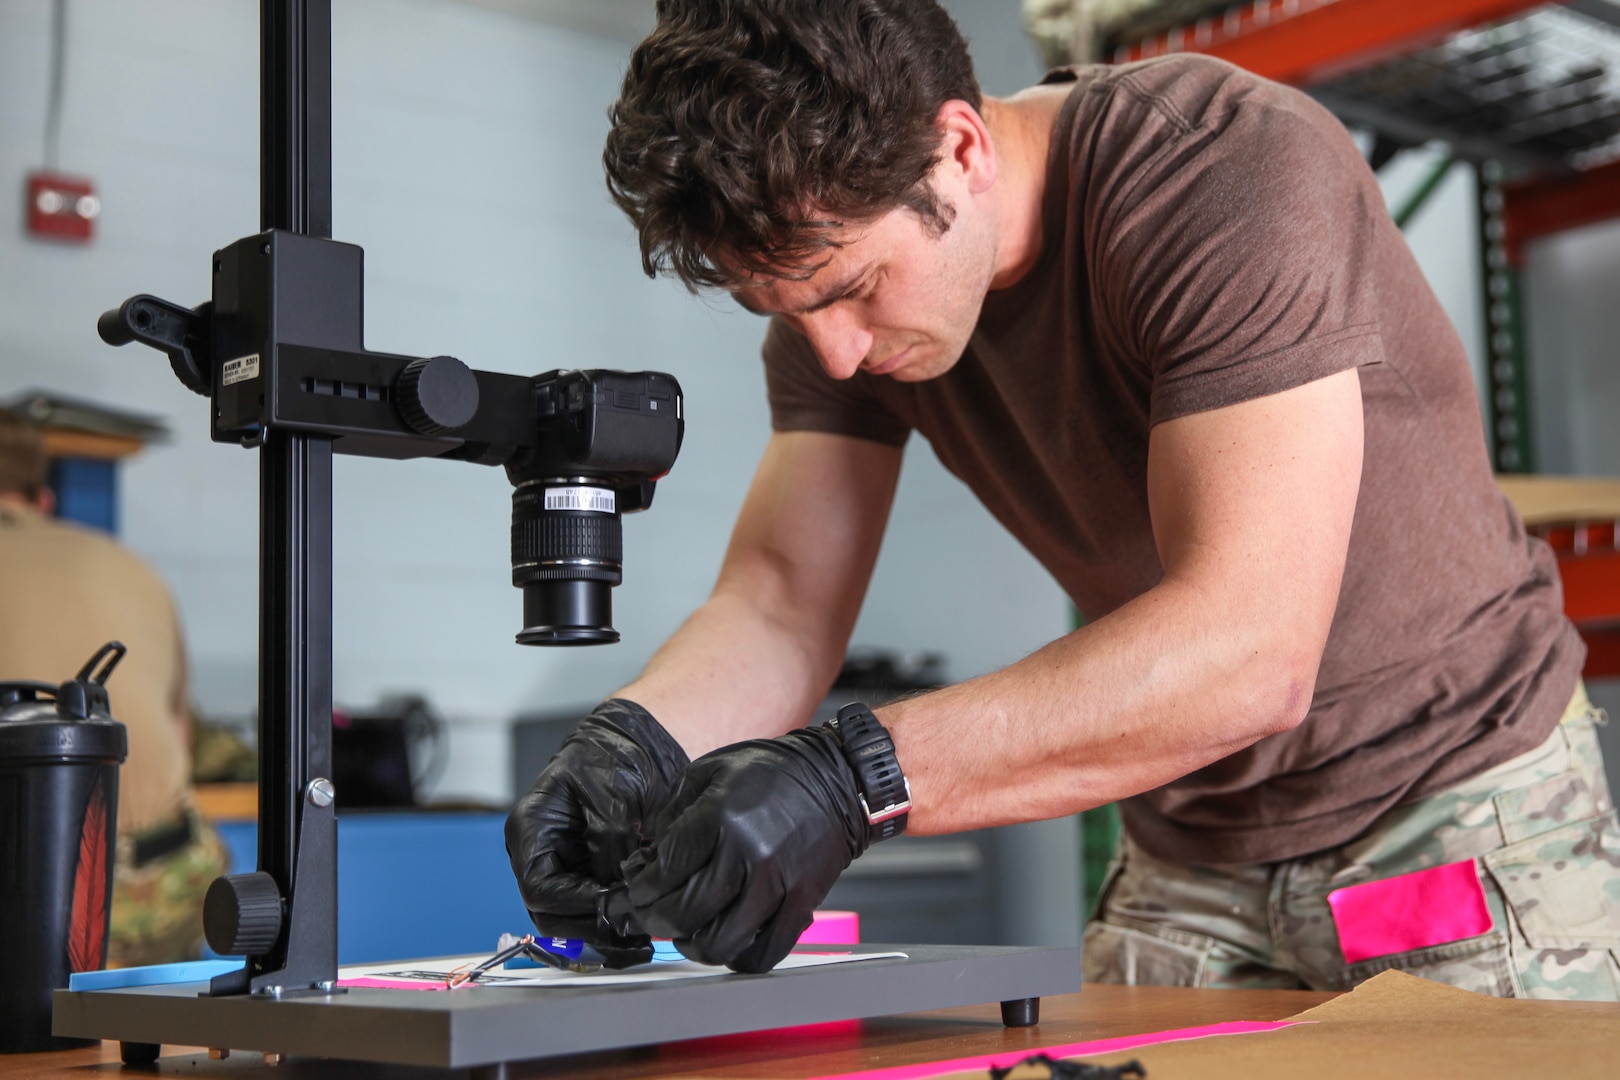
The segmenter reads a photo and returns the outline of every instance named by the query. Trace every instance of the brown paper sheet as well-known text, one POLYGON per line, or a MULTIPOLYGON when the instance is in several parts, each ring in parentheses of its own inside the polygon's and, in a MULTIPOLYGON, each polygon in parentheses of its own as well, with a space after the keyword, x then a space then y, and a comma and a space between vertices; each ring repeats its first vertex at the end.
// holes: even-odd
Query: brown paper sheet
MULTIPOLYGON (((1496 1080, 1507 1077, 1615 1080, 1620 1077, 1620 1005, 1486 997, 1391 970, 1374 977, 1350 993, 1288 1019, 1310 1022, 1271 1032, 1167 1044, 1084 1060, 1094 1064, 1118 1065, 1133 1058, 1143 1063, 1148 1080, 1360 1080, 1409 1077, 1496 1080)), ((955 1074, 954 1078, 983 1080, 985 1072, 955 1074)))
POLYGON ((1497 478, 1498 486, 1529 526, 1570 523, 1577 521, 1602 521, 1620 518, 1620 480, 1602 478, 1531 475, 1502 475, 1497 478))

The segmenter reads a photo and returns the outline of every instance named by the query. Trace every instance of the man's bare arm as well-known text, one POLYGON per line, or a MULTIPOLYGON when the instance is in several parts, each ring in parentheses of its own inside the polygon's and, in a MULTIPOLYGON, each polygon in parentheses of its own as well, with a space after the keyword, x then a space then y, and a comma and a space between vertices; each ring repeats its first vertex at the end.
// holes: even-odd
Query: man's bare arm
POLYGON ((909 831, 934 833, 1060 816, 1151 789, 1303 720, 1337 601, 1361 473, 1363 426, 1358 373, 1352 369, 1279 394, 1160 424, 1150 438, 1148 494, 1164 579, 1134 601, 1004 669, 942 691, 877 710, 892 733, 915 800, 909 831))
POLYGON ((694 757, 741 739, 775 735, 807 722, 839 668, 875 563, 899 475, 902 450, 863 439, 809 432, 773 434, 743 505, 713 595, 654 656, 644 673, 618 695, 642 704, 694 757))

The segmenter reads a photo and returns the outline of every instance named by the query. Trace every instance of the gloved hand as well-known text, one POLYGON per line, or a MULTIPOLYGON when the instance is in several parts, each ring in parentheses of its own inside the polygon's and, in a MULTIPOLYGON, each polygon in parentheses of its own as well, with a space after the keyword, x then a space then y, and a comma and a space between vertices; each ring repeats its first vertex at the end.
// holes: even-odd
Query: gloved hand
POLYGON ((651 940, 633 921, 626 898, 620 864, 652 837, 648 827, 674 791, 689 758, 670 734, 642 707, 625 699, 608 699, 575 728, 508 817, 505 830, 507 852, 533 923, 542 935, 585 939, 603 954, 607 967, 626 967, 652 960, 651 940))
POLYGON ((783 959, 812 920, 812 913, 847 866, 870 845, 870 828, 860 804, 856 779, 832 733, 820 728, 803 728, 777 738, 742 742, 707 754, 688 767, 677 793, 659 816, 656 844, 633 853, 623 866, 635 919, 650 933, 671 938, 686 957, 748 973, 766 972, 783 959))

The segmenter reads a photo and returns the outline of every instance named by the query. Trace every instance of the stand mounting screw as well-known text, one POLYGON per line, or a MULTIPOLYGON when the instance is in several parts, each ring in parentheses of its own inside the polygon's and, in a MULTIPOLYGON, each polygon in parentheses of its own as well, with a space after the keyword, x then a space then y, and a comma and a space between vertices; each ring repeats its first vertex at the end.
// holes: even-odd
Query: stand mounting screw
POLYGON ((331 806, 335 798, 335 790, 331 780, 324 778, 317 778, 311 781, 307 789, 307 797, 310 803, 319 808, 325 808, 331 806))

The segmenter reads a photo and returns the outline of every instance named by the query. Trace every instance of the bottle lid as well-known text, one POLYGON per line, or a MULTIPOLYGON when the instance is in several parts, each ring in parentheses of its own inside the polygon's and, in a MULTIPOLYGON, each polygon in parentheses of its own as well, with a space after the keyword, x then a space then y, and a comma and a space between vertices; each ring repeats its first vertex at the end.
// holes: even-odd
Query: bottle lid
POLYGON ((127 734, 124 725, 112 719, 105 681, 127 650, 116 640, 102 647, 74 678, 59 685, 27 680, 0 682, 0 762, 34 761, 68 763, 120 763, 127 757, 127 734))

